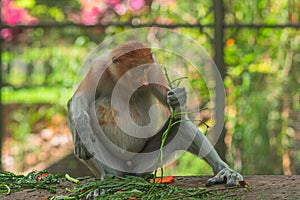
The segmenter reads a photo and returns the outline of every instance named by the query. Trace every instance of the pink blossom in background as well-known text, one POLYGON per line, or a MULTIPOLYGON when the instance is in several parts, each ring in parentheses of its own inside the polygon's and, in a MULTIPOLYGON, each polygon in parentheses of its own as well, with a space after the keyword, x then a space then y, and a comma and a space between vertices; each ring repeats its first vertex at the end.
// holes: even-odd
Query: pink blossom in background
POLYGON ((82 23, 88 25, 90 25, 97 24, 99 16, 104 13, 107 9, 107 3, 103 0, 81 0, 81 15, 82 23))
POLYGON ((118 15, 122 15, 126 13, 127 9, 124 3, 123 4, 121 0, 106 0, 106 1, 115 11, 118 15))
POLYGON ((10 29, 5 28, 1 30, 1 36, 3 39, 10 40, 12 39, 12 34, 10 29))
MULTIPOLYGON (((18 6, 13 0, 2 0, 1 5, 1 15, 2 21, 3 23, 8 25, 27 24, 36 24, 38 23, 38 19, 29 14, 27 10, 23 8, 18 6)), ((1 37, 5 39, 11 40, 12 38, 12 34, 11 29, 5 29, 1 30, 1 37)))
POLYGON ((1 10, 2 20, 5 24, 12 25, 16 25, 18 23, 21 16, 21 12, 23 12, 23 9, 18 9, 11 0, 4 0, 2 1, 1 10))
POLYGON ((145 2, 143 1, 145 0, 130 0, 130 4, 129 2, 130 7, 134 10, 137 10, 143 7, 145 2))
POLYGON ((108 7, 110 7, 119 15, 124 15, 127 11, 129 7, 133 10, 137 10, 143 7, 145 3, 144 0, 80 0, 81 4, 81 15, 82 23, 88 25, 99 23, 98 22, 99 17, 103 16, 107 10, 108 7))
POLYGON ((107 0, 105 1, 113 7, 121 3, 121 0, 107 0))
POLYGON ((118 15, 124 15, 126 13, 127 9, 126 5, 121 3, 119 4, 117 4, 114 8, 114 9, 118 15))
POLYGON ((6 24, 10 25, 23 24, 34 24, 38 23, 38 19, 29 14, 27 10, 23 8, 18 6, 14 1, 10 0, 2 0, 1 7, 1 13, 2 21, 6 24))

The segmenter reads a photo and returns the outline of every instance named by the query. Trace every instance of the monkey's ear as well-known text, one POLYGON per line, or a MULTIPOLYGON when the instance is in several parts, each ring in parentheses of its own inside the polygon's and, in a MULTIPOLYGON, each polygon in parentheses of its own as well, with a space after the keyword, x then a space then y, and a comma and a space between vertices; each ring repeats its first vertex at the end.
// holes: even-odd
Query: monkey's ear
POLYGON ((118 61, 117 57, 115 56, 112 57, 112 62, 116 64, 118 61))

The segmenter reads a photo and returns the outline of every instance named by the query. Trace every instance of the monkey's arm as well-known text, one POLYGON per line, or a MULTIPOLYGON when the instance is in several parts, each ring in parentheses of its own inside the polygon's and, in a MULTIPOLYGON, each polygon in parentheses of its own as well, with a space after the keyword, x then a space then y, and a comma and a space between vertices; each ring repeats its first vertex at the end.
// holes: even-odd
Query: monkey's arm
POLYGON ((74 145, 74 149, 75 153, 78 157, 82 159, 87 160, 93 157, 92 152, 90 152, 86 149, 87 144, 91 144, 95 139, 95 131, 92 126, 95 120, 91 120, 96 117, 92 109, 94 108, 95 96, 99 79, 104 72, 105 68, 105 59, 101 58, 92 65, 87 74, 84 78, 74 94, 68 103, 68 124, 71 131, 74 145))
POLYGON ((90 153, 88 151, 81 141, 80 137, 78 133, 79 132, 84 133, 84 134, 88 133, 92 136, 93 131, 91 127, 89 125, 89 117, 86 111, 87 109, 79 102, 81 101, 77 99, 73 102, 71 98, 68 102, 68 120, 67 118, 68 125, 71 131, 74 147, 74 151, 75 155, 79 157, 81 159, 87 160, 93 157, 94 156, 90 153), (83 122, 88 122, 85 124, 81 123, 83 122), (83 113, 79 113, 77 112, 82 112, 83 113))
POLYGON ((103 141, 101 141, 101 134, 103 134, 99 128, 98 122, 95 111, 95 96, 98 91, 97 90, 98 83, 100 78, 103 74, 107 65, 106 57, 102 57, 96 61, 78 87, 72 98, 68 101, 68 125, 71 131, 73 140, 74 147, 74 151, 75 155, 79 157, 92 171, 97 177, 103 177, 105 174, 102 165, 99 161, 99 157, 103 156, 104 154, 107 155, 107 152, 102 152, 103 148, 103 141))
POLYGON ((96 144, 100 144, 95 142, 96 138, 95 130, 92 125, 93 121, 91 118, 92 115, 89 108, 88 109, 88 104, 87 100, 83 97, 77 96, 73 96, 68 103, 69 112, 68 119, 68 125, 71 131, 73 140, 74 148, 74 152, 77 157, 99 178, 103 178, 105 176, 106 172, 102 164, 99 160, 95 154, 99 153, 97 150, 96 144))

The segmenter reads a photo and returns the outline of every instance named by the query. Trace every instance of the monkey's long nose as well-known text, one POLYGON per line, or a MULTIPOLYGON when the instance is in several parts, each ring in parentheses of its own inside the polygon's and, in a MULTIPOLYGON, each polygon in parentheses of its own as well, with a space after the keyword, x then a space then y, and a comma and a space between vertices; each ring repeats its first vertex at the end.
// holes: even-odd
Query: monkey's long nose
POLYGON ((148 77, 148 76, 147 72, 148 74, 147 70, 144 70, 143 79, 142 80, 142 84, 146 86, 149 84, 148 77))
POLYGON ((148 70, 149 66, 147 65, 142 65, 137 67, 136 67, 132 69, 131 68, 132 75, 131 73, 132 77, 132 81, 139 84, 140 86, 143 85, 149 85, 149 79, 148 81, 149 72, 149 68, 148 70))

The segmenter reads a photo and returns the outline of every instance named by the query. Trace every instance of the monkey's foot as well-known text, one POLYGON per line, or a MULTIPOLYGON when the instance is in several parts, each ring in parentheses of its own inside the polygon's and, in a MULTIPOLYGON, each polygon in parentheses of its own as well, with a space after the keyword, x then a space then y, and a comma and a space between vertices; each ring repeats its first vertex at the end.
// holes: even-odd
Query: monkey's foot
POLYGON ((239 182, 243 180, 242 174, 241 176, 238 172, 237 172, 229 168, 225 168, 220 171, 215 176, 211 178, 207 181, 206 186, 211 186, 215 184, 222 183, 226 182, 226 187, 235 186, 239 186, 239 182))

